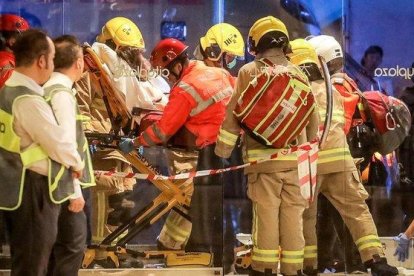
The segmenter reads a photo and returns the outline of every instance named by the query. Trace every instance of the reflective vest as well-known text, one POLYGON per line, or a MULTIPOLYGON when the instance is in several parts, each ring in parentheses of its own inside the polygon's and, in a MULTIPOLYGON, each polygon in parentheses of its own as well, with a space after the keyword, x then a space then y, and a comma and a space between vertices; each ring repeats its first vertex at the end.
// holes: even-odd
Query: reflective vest
POLYGON ((146 145, 152 145, 165 143, 174 135, 172 139, 173 145, 184 146, 190 148, 202 148, 208 145, 216 142, 219 130, 224 118, 227 104, 233 91, 230 78, 230 74, 223 69, 212 67, 208 67, 201 62, 193 61, 184 70, 182 79, 173 87, 170 96, 170 101, 165 108, 163 116, 159 122, 146 129, 142 134, 140 140, 141 144, 146 145), (190 114, 183 112, 188 109, 170 105, 177 97, 188 99, 182 105, 186 104, 191 106, 190 114), (180 129, 174 133, 169 133, 167 129, 173 126, 180 129), (181 122, 176 122, 176 117, 181 119, 185 116, 186 120, 183 126, 181 122), (175 114, 170 114, 168 110, 174 110, 175 114), (165 114, 175 115, 170 118, 165 114))
POLYGON ((24 86, 16 87, 11 87, 5 86, 0 92, 0 188, 0 209, 9 211, 17 209, 21 203, 26 170, 35 162, 47 159, 48 163, 48 182, 50 199, 57 204, 61 203, 68 199, 74 192, 73 179, 70 171, 60 164, 50 159, 44 150, 38 145, 33 145, 22 151, 20 144, 20 137, 15 133, 13 128, 14 116, 12 109, 15 100, 20 98, 27 97, 42 98, 40 96, 24 86))
MULTIPOLYGON (((344 131, 345 119, 343 104, 341 96, 337 90, 333 87, 332 91, 333 95, 333 111, 331 124, 327 138, 323 146, 318 153, 318 166, 317 170, 318 174, 323 174, 356 169, 351 156, 344 131)), ((327 101, 325 84, 322 80, 318 80, 311 83, 313 93, 314 93, 318 107, 319 117, 322 128, 326 117, 326 105, 327 101)))
MULTIPOLYGON (((91 158, 89 150, 89 146, 83 130, 83 122, 89 120, 88 116, 81 115, 79 109, 78 105, 76 104, 76 130, 77 150, 81 158, 85 165, 83 172, 83 176, 79 180, 82 187, 86 187, 95 186, 95 180, 94 175, 91 158)), ((57 84, 45 88, 45 97, 46 101, 50 104, 53 97, 59 92, 63 91, 69 93, 75 102, 77 101, 73 94, 71 89, 59 84, 57 84)))

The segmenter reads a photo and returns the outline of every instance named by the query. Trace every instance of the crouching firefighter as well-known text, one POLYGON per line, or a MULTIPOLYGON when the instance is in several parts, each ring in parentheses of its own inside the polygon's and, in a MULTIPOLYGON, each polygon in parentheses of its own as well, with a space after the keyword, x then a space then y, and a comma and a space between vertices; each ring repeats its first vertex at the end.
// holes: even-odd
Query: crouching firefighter
MULTIPOLYGON (((168 69, 170 73, 168 77, 170 83, 173 84, 168 102, 160 120, 148 128, 136 139, 125 139, 120 144, 121 151, 128 152, 139 146, 153 146, 159 144, 166 145, 172 136, 172 142, 174 146, 181 146, 191 150, 198 149, 199 154, 176 154, 186 159, 188 163, 194 167, 197 159, 197 170, 203 169, 218 168, 222 166, 222 160, 214 155, 214 148, 220 126, 224 118, 226 105, 233 91, 229 73, 221 68, 208 67, 199 61, 189 61, 187 54, 187 46, 175 39, 166 39, 159 42, 152 52, 150 60, 154 68, 168 69)), ((186 206, 175 207, 170 213, 158 238, 159 243, 163 248, 174 249, 184 249, 191 233, 192 225, 189 210, 193 188, 189 190, 186 206)), ((202 223, 222 223, 221 212, 213 217, 214 222, 202 220, 202 223)), ((221 236, 219 237, 211 237, 213 243, 221 243, 221 236)), ((220 176, 201 180, 207 180, 212 182, 219 181, 220 176)), ((213 248, 215 255, 221 256, 221 249, 213 248)), ((192 181, 187 181, 188 185, 193 185, 192 181)), ((215 263, 218 264, 219 260, 215 257, 215 263)))
MULTIPOLYGON (((316 52, 311 38, 309 42, 302 39, 297 39, 291 43, 292 47, 291 61, 296 65, 300 66, 311 82, 313 92, 317 101, 320 117, 322 122, 328 109, 326 103, 328 99, 326 89, 331 89, 333 106, 331 106, 334 111, 330 126, 322 126, 329 129, 329 133, 319 152, 318 163, 318 175, 317 194, 322 193, 334 206, 338 210, 348 227, 359 250, 362 260, 374 275, 397 275, 398 271, 395 267, 389 266, 386 261, 383 249, 377 233, 376 227, 365 201, 369 197, 360 180, 360 176, 349 150, 344 130, 344 113, 343 100, 339 92, 332 87, 326 87, 324 77, 329 79, 329 74, 323 77, 320 69, 322 65, 317 56, 318 44, 315 43, 316 52)), ((304 212, 304 234, 306 242, 305 253, 305 260, 306 272, 316 275, 317 260, 316 255, 316 201, 304 212)))
POLYGON ((289 36, 285 25, 279 19, 269 16, 257 20, 249 31, 249 51, 255 55, 255 60, 245 65, 240 69, 237 79, 235 92, 228 106, 225 119, 221 128, 215 151, 217 155, 228 158, 233 150, 242 126, 245 131, 243 147, 245 162, 251 162, 267 158, 273 154, 278 153, 277 158, 246 167, 244 172, 248 177, 248 196, 253 202, 253 216, 252 237, 253 241, 252 262, 252 275, 277 275, 278 263, 280 259, 280 272, 285 275, 301 275, 302 271, 304 248, 305 244, 302 231, 302 214, 308 203, 310 192, 310 185, 299 185, 298 164, 298 156, 295 152, 288 154, 284 153, 292 146, 300 145, 317 137, 317 116, 314 101, 309 84, 302 71, 287 60, 285 54, 289 47, 289 36), (255 97, 261 100, 254 101, 255 97))
POLYGON ((77 149, 76 141, 67 136, 64 129, 57 124, 52 109, 43 98, 43 90, 40 85, 48 81, 53 69, 53 58, 55 50, 53 43, 43 32, 36 30, 28 30, 18 37, 14 46, 14 50, 16 61, 16 68, 0 92, 0 174, 1 180, 0 209, 9 211, 5 215, 10 236, 10 241, 12 264, 12 275, 45 275, 51 250, 56 238, 60 204, 68 199, 74 192, 73 178, 72 174, 77 177, 81 176, 84 165, 77 149))

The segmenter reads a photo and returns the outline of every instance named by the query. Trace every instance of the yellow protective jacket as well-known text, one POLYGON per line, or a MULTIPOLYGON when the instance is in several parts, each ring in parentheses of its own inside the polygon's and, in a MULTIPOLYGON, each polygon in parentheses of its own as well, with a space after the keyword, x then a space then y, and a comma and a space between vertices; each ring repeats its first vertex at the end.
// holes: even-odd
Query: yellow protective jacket
MULTIPOLYGON (((237 139, 241 132, 239 123, 233 114, 234 109, 241 93, 246 89, 248 85, 261 71, 262 64, 257 61, 253 61, 243 66, 240 70, 238 76, 234 93, 226 110, 226 117, 220 129, 215 151, 217 155, 225 158, 229 157, 236 143, 237 139)), ((297 170, 297 155, 294 153, 289 155, 285 155, 271 161, 253 165, 245 168, 245 173, 268 173, 278 171, 293 170, 297 170)), ((268 147, 258 142, 253 138, 245 134, 243 137, 243 154, 244 162, 249 162, 262 159, 279 151, 283 151, 283 149, 277 149, 268 147)), ((313 112, 309 123, 305 130, 298 136, 298 143, 302 144, 315 138, 317 134, 318 122, 318 116, 317 112, 313 112)), ((262 55, 256 57, 256 59, 266 58, 276 65, 295 66, 286 59, 282 51, 276 49, 272 49, 267 51, 262 55)))

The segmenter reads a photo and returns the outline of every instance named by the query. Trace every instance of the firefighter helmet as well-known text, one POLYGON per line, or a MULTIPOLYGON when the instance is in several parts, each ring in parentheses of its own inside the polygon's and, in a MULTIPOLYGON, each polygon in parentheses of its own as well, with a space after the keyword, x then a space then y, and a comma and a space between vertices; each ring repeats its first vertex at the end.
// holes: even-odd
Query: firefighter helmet
POLYGON ((249 52, 253 55, 257 55, 257 47, 262 39, 268 35, 277 42, 282 42, 287 45, 289 41, 289 37, 287 29, 284 23, 280 20, 272 16, 268 16, 260 19, 255 22, 249 31, 248 38, 248 48, 249 52))
POLYGON ((129 19, 124 17, 116 17, 106 22, 102 30, 101 34, 97 37, 97 41, 103 43, 111 39, 115 43, 116 47, 129 46, 144 49, 145 45, 143 37, 139 29, 136 24, 129 19))
POLYGON ((244 57, 244 41, 240 32, 233 26, 227 23, 220 23, 211 27, 204 36, 200 38, 200 45, 209 60, 217 61, 221 58, 223 53, 232 54, 230 55, 244 57))
POLYGON ((173 61, 177 58, 181 56, 187 50, 188 46, 176 39, 172 38, 166 38, 168 39, 161 40, 154 48, 151 54, 150 61, 153 67, 156 68, 158 67, 165 68, 173 61))
POLYGON ((341 46, 337 40, 334 37, 326 35, 318 35, 320 36, 309 37, 307 40, 312 44, 315 49, 317 53, 317 54, 323 57, 326 63, 330 62, 331 61, 336 58, 343 58, 343 54, 341 46))
POLYGON ((11 14, 3 14, 1 15, 0 16, 0 31, 8 31, 12 32, 15 31, 20 32, 25 31, 29 29, 29 23, 23 18, 17 15, 11 14))
POLYGON ((308 63, 312 63, 318 65, 319 63, 317 54, 312 44, 307 41, 303 39, 297 39, 290 42, 292 53, 289 54, 290 61, 294 64, 299 66, 308 63))

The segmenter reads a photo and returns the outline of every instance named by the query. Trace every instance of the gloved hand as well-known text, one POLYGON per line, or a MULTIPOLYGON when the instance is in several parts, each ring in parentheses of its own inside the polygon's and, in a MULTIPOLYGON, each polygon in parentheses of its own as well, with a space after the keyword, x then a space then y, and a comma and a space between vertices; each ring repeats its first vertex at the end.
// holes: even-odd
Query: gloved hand
POLYGON ((403 233, 401 233, 396 237, 393 239, 398 242, 398 245, 395 251, 394 256, 398 255, 398 261, 404 262, 408 257, 409 251, 409 245, 410 239, 403 233))
POLYGON ((124 153, 128 153, 134 150, 135 149, 133 139, 129 138, 121 138, 121 142, 118 145, 118 146, 124 153))

